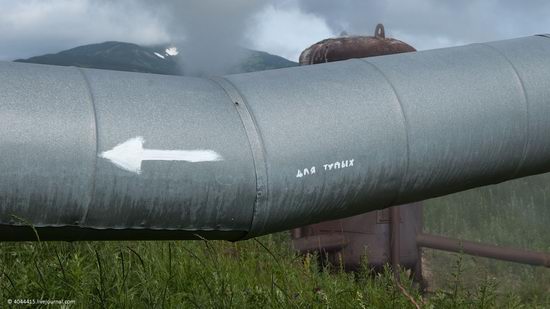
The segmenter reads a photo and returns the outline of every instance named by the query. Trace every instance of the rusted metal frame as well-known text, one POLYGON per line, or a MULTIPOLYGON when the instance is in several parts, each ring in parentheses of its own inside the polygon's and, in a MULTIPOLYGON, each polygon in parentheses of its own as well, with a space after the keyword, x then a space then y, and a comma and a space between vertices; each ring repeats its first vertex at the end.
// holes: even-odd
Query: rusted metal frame
POLYGON ((294 240, 295 247, 301 248, 302 251, 307 252, 319 251, 330 252, 334 252, 339 251, 343 249, 349 244, 349 240, 343 235, 337 234, 327 234, 323 235, 319 235, 307 236, 300 238, 294 240))
POLYGON ((400 250, 400 210, 398 206, 390 207, 390 217, 391 215, 390 226, 391 231, 390 234, 390 257, 392 269, 394 273, 395 278, 399 279, 400 250))
POLYGON ((531 251, 514 248, 498 246, 476 242, 450 238, 440 236, 421 233, 416 238, 418 247, 423 247, 446 251, 459 252, 471 255, 496 259, 501 260, 550 268, 550 254, 548 253, 531 251))

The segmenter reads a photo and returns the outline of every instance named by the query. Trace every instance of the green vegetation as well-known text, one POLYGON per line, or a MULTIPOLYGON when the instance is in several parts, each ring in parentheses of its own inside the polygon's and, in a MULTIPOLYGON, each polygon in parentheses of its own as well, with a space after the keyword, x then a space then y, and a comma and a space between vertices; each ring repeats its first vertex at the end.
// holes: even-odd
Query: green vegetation
MULTIPOLYGON (((496 185, 471 190, 427 201, 424 208, 425 230, 431 233, 467 240, 479 241, 499 245, 532 250, 550 252, 550 173, 516 180, 496 185)), ((495 293, 501 297, 512 293, 519 298, 519 302, 550 309, 550 269, 463 255, 461 276, 466 288, 476 288, 480 281, 493 281, 495 293)), ((450 281, 448 268, 457 258, 456 254, 424 249, 427 277, 434 289, 446 288, 450 281)))
MULTIPOLYGON (((0 243, 0 304, 5 305, 9 299, 62 299, 75 301, 74 307, 81 308, 105 307, 110 308, 160 308, 164 307, 205 308, 414 308, 413 301, 427 308, 455 307, 459 306, 482 307, 496 306, 499 302, 494 296, 492 283, 482 284, 477 292, 469 294, 459 287, 459 282, 454 282, 455 288, 450 294, 441 291, 426 300, 405 276, 401 278, 405 293, 399 289, 389 271, 376 275, 366 269, 356 274, 345 273, 337 267, 320 269, 314 256, 301 257, 291 250, 286 232, 237 243, 216 241, 108 242, 89 242, 67 243, 62 242, 0 243)), ((512 298, 513 302, 506 301, 510 308, 517 303, 517 298, 512 298)))

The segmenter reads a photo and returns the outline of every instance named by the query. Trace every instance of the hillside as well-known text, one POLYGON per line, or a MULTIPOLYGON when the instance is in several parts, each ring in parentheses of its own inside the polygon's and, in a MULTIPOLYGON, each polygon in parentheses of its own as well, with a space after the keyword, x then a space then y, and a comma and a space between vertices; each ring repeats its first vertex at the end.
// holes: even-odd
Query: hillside
MULTIPOLYGON (((91 68, 172 75, 186 75, 180 64, 185 60, 185 46, 180 50, 168 45, 160 46, 142 46, 131 43, 109 41, 102 43, 81 46, 56 53, 15 60, 17 62, 22 62, 91 68)), ((240 48, 243 55, 242 61, 226 69, 225 74, 249 72, 296 66, 298 64, 281 57, 264 52, 240 48)))

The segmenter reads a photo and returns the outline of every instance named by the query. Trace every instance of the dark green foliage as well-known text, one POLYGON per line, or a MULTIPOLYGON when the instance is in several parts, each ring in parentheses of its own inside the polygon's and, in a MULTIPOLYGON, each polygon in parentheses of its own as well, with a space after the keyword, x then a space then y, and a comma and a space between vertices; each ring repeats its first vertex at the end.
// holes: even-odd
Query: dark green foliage
POLYGON ((245 52, 246 56, 240 65, 233 73, 248 72, 267 70, 290 67, 297 66, 298 64, 294 62, 288 60, 282 57, 272 55, 265 52, 260 51, 246 50, 245 52))
POLYGON ((115 70, 173 75, 178 75, 181 73, 175 59, 168 57, 162 59, 154 54, 154 52, 165 53, 162 48, 143 47, 135 44, 118 42, 107 42, 103 43, 87 45, 78 47, 57 53, 34 57, 27 59, 19 59, 14 61, 23 62, 56 65, 115 70))
MULTIPOLYGON (((76 307, 143 308, 173 307, 226 308, 301 308, 305 307, 324 308, 412 308, 412 304, 396 288, 390 272, 374 276, 366 270, 357 274, 349 274, 330 268, 320 269, 313 256, 300 257, 290 249, 287 234, 278 234, 236 243, 217 241, 130 242, 28 243, 0 243, 0 304, 6 304, 8 299, 28 298, 59 299, 76 300, 76 307)), ((422 297, 404 277, 404 284, 417 301, 422 302, 422 297)))
POLYGON ((514 293, 496 294, 497 284, 494 280, 483 280, 475 287, 464 281, 462 259, 457 259, 447 270, 451 277, 448 288, 423 296, 405 273, 401 274, 401 284, 408 296, 397 286, 389 267, 381 274, 371 273, 365 261, 359 273, 344 273, 339 266, 320 267, 315 255, 299 256, 291 249, 287 232, 235 243, 219 241, 79 242, 75 243, 55 242, 0 243, 0 308, 11 299, 62 299, 75 301, 75 308, 337 308, 415 308, 413 301, 424 308, 518 308, 520 300, 514 293))

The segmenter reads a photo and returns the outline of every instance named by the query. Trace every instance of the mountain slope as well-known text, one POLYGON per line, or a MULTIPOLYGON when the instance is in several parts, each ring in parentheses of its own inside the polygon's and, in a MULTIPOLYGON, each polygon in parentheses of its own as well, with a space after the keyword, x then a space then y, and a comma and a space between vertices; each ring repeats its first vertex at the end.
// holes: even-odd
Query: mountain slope
MULTIPOLYGON (((169 46, 142 46, 130 43, 109 41, 102 43, 81 46, 53 54, 48 54, 14 61, 21 62, 80 67, 160 74, 175 75, 186 75, 181 68, 180 62, 185 60, 185 46, 178 56, 178 50, 169 46)), ((258 51, 242 49, 244 56, 242 61, 228 69, 225 73, 238 73, 256 71, 296 66, 296 63, 281 57, 258 51)))

